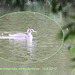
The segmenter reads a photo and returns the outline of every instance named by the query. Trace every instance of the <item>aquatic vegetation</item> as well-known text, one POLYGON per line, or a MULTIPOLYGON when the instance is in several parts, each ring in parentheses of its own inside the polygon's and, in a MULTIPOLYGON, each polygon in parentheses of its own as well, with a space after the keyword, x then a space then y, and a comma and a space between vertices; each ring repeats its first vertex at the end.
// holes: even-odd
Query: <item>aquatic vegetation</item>
MULTIPOLYGON (((62 27, 63 30, 67 29, 68 31, 65 36, 64 39, 64 42, 70 40, 74 41, 72 40, 75 39, 75 22, 71 22, 73 23, 70 23, 62 27)), ((67 46, 68 50, 71 50, 68 52, 70 52, 71 57, 75 52, 75 46, 71 49, 71 45, 70 44, 67 46)), ((58 39, 64 38, 62 36, 62 33, 61 30, 57 36, 58 36, 58 39), (60 38, 60 36, 61 36, 61 37, 60 38)), ((69 15, 67 16, 69 17, 74 20, 75 20, 75 16, 69 15)))

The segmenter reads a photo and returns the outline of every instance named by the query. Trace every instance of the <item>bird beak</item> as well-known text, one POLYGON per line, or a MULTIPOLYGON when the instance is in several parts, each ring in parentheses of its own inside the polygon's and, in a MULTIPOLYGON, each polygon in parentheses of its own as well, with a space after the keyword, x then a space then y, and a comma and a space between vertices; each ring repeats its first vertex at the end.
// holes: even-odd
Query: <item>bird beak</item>
POLYGON ((33 31, 36 32, 38 31, 33 31))

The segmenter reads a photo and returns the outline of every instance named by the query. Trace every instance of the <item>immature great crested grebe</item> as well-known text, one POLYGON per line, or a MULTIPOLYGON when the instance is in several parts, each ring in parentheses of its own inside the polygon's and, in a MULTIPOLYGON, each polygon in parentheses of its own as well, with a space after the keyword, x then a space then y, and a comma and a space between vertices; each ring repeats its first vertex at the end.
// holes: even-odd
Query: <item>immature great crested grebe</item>
POLYGON ((27 35, 22 33, 12 34, 13 35, 9 34, 9 37, 14 38, 28 38, 33 39, 33 35, 30 33, 35 32, 37 32, 35 30, 31 29, 27 29, 27 35))

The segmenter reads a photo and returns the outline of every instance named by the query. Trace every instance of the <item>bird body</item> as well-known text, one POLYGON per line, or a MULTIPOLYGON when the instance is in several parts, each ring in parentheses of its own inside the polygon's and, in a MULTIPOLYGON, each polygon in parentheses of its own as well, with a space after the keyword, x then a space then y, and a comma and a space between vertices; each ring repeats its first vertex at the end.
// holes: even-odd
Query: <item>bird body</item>
POLYGON ((32 29, 27 29, 27 35, 22 33, 12 34, 13 35, 9 34, 9 37, 14 38, 28 38, 33 39, 33 35, 30 33, 35 32, 37 32, 32 29))

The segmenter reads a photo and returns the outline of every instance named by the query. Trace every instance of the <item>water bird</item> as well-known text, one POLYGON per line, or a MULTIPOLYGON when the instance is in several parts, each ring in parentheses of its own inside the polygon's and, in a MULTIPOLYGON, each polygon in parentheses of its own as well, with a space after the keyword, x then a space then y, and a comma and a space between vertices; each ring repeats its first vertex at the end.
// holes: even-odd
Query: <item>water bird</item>
POLYGON ((9 34, 9 37, 14 38, 26 38, 33 39, 33 35, 30 33, 35 32, 37 32, 35 30, 31 29, 27 29, 27 35, 23 33, 11 34, 9 34))

